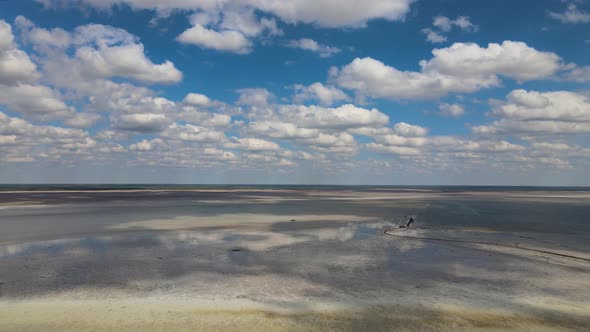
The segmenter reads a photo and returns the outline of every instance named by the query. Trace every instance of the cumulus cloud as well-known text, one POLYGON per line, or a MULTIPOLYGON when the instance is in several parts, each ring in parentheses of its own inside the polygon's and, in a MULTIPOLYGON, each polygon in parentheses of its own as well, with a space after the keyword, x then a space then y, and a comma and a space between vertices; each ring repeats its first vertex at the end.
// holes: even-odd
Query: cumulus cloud
POLYGON ((276 15, 283 20, 290 23, 295 23, 299 22, 316 24, 325 27, 361 27, 365 26, 366 22, 373 19, 398 20, 402 19, 409 10, 412 0, 369 0, 362 3, 351 0, 347 0, 335 2, 328 0, 295 0, 288 3, 284 2, 257 0, 252 0, 249 2, 261 10, 267 11, 276 15))
POLYGON ((479 134, 563 134, 586 133, 590 132, 590 100, 588 96, 568 91, 561 91, 541 92, 518 89, 509 93, 505 102, 495 106, 490 114, 498 119, 489 125, 472 126, 472 131, 479 134))
POLYGON ((457 104, 440 103, 439 106, 439 114, 443 116, 454 117, 459 117, 465 114, 464 106, 457 104))
POLYGON ((301 140, 300 143, 308 145, 314 150, 322 152, 347 155, 356 154, 358 151, 358 144, 355 139, 354 136, 346 132, 342 132, 333 134, 325 133, 320 133, 317 137, 301 140))
POLYGON ((145 133, 153 133, 163 131, 172 121, 162 114, 152 113, 134 113, 132 114, 114 114, 110 116, 111 123, 114 128, 124 130, 145 133))
POLYGON ((161 137, 184 141, 197 142, 223 142, 226 138, 224 133, 219 131, 204 127, 190 124, 181 125, 176 123, 174 123, 161 133, 161 137))
POLYGON ((211 101, 206 95, 195 93, 189 93, 184 97, 183 102, 190 105, 201 106, 208 106, 211 102, 211 101))
POLYGON ((228 127, 230 124, 232 119, 230 115, 218 113, 204 112, 195 110, 190 107, 185 107, 173 115, 175 119, 180 121, 189 122, 193 124, 199 124, 204 126, 217 127, 228 127))
POLYGON ((270 100, 274 97, 272 93, 266 89, 262 88, 245 88, 237 91, 239 94, 239 98, 236 103, 239 105, 256 106, 260 107, 264 107, 268 106, 270 100))
POLYGON ((40 158, 51 160, 58 160, 69 154, 74 155, 79 154, 82 150, 96 148, 98 145, 95 140, 90 137, 87 132, 78 129, 66 128, 44 125, 35 125, 25 120, 16 117, 12 117, 0 112, 0 136, 5 142, 6 147, 0 146, 0 160, 7 162, 17 162, 30 161, 40 158), (17 144, 9 144, 12 140, 17 144))
MULTIPOLYGON (((186 30, 176 38, 181 43, 196 45, 203 48, 212 49, 240 54, 246 54, 252 51, 253 43, 252 39, 262 35, 277 35, 282 34, 275 20, 267 17, 257 18, 254 9, 247 7, 243 7, 228 6, 225 10, 217 11, 201 11, 191 16, 190 20, 193 27, 186 30)), ((219 6, 224 6, 220 2, 219 6)))
POLYGON ((15 26, 22 31, 25 38, 28 41, 32 44, 34 48, 40 51, 46 52, 54 48, 61 49, 65 48, 71 45, 72 41, 72 34, 60 28, 47 29, 39 28, 31 21, 23 16, 17 16, 15 19, 15 26))
POLYGON ((444 34, 451 31, 455 26, 462 31, 473 32, 478 30, 478 26, 473 24, 468 16, 460 16, 453 20, 448 17, 444 16, 436 16, 433 20, 433 25, 434 29, 428 28, 422 29, 422 31, 426 36, 427 41, 434 43, 440 43, 444 42, 448 39, 444 34))
POLYGON ((129 148, 132 151, 137 151, 144 152, 151 151, 158 147, 159 146, 163 146, 165 145, 163 141, 163 140, 157 138, 152 140, 148 140, 144 139, 136 143, 130 145, 129 148))
MULTIPOLYGON (((176 83, 183 78, 172 62, 150 57, 137 37, 122 29, 101 25, 86 25, 70 30, 38 27, 22 16, 15 21, 15 35, 8 24, 0 25, 0 53, 13 52, 23 64, 29 62, 30 71, 0 69, 0 103, 23 119, 0 113, 0 161, 21 162, 43 159, 73 164, 80 160, 113 160, 126 166, 225 167, 229 169, 285 169, 290 172, 300 165, 334 171, 378 167, 412 168, 424 172, 461 165, 486 165, 494 167, 520 162, 526 167, 531 163, 571 168, 573 158, 588 158, 590 149, 568 142, 568 133, 590 134, 587 93, 562 91, 542 92, 515 90, 502 102, 492 102, 489 123, 474 125, 470 136, 429 136, 429 128, 403 122, 389 122, 398 114, 382 112, 375 108, 350 104, 349 92, 362 102, 364 97, 399 99, 435 98, 451 93, 468 93, 499 86, 505 78, 521 82, 552 77, 582 83, 587 81, 586 67, 564 64, 556 54, 536 50, 523 43, 509 42, 484 46, 462 43, 434 50, 431 58, 421 61, 419 70, 404 71, 370 58, 356 59, 339 69, 331 69, 328 83, 291 85, 293 96, 272 93, 264 88, 240 89, 235 104, 225 103, 195 92, 169 100, 165 93, 142 85, 176 83), (30 123, 28 119, 39 121, 58 119, 67 128, 30 123), (104 117, 109 127, 95 126, 104 117), (362 149, 366 150, 356 159, 352 157, 362 149), (16 45, 30 51, 30 57, 16 45), (392 156, 374 156, 375 152, 392 156), (90 128, 89 133, 78 128, 90 128), (510 140, 518 137, 518 144, 510 140)), ((258 40, 281 33, 279 27, 292 23, 310 23, 317 26, 360 27, 372 19, 400 19, 403 15, 386 17, 387 8, 372 17, 368 13, 376 8, 357 8, 355 20, 323 10, 303 19, 297 15, 317 5, 340 7, 342 3, 301 1, 272 3, 258 0, 210 1, 175 0, 157 3, 131 0, 96 1, 96 6, 106 9, 119 2, 156 10, 161 17, 178 6, 191 13, 189 31, 195 27, 206 30, 197 44, 202 47, 223 49, 228 37, 217 34, 238 33, 249 46, 227 48, 227 52, 250 52, 258 40), (310 7, 298 13, 302 4, 310 7)), ((446 19, 434 23, 431 30, 444 39, 448 30, 459 29, 471 32, 477 28, 467 19, 446 19)), ((316 42, 305 45, 299 39, 296 44, 326 57, 338 51, 316 42)), ((462 105, 439 103, 440 114, 459 117, 465 111, 462 105)), ((95 0, 80 0, 87 4, 95 0)))
POLYGON ((151 84, 157 83, 166 84, 179 82, 182 78, 182 73, 175 67, 173 63, 167 60, 160 64, 154 63, 146 57, 143 44, 139 43, 139 39, 135 36, 122 29, 104 25, 94 24, 79 26, 70 33, 63 30, 48 30, 36 27, 32 22, 20 15, 16 21, 22 32, 24 38, 36 48, 42 51, 51 46, 58 46, 63 49, 72 49, 73 56, 68 62, 68 66, 75 66, 83 76, 90 78, 102 78, 117 77, 128 78, 139 82, 151 84))
MULTIPOLYGON (((275 19, 291 24, 305 23, 334 28, 355 28, 364 27, 368 21, 375 19, 401 20, 409 10, 413 0, 369 0, 361 3, 351 0, 335 2, 331 0, 297 0, 286 2, 262 0, 213 0, 209 1, 191 0, 176 0, 161 2, 134 0, 110 0, 106 1, 84 0, 37 0, 50 8, 65 6, 88 6, 104 10, 123 4, 135 10, 153 10, 157 12, 156 19, 169 15, 173 12, 188 12, 193 14, 189 17, 192 26, 177 37, 178 42, 200 46, 199 47, 240 54, 246 54, 252 51, 255 38, 283 34, 275 19)), ((302 47, 311 47, 322 56, 329 56, 340 51, 336 48, 312 44, 308 40, 301 43, 302 47)))
POLYGON ((428 139, 424 137, 405 137, 393 134, 388 135, 377 136, 375 140, 380 143, 392 146, 404 146, 417 147, 425 145, 428 141, 428 139))
POLYGON ((420 155, 427 154, 461 156, 475 156, 474 153, 479 154, 492 154, 521 152, 525 150, 524 146, 511 143, 504 140, 470 140, 457 137, 447 136, 441 136, 410 138, 406 138, 393 135, 376 138, 376 142, 367 144, 369 150, 384 154, 407 155, 420 155))
POLYGON ((421 30, 426 36, 426 40, 432 43, 441 43, 445 42, 449 39, 448 38, 440 32, 433 30, 429 28, 426 28, 421 30))
POLYGON ((209 48, 221 51, 233 52, 239 54, 246 54, 251 52, 252 44, 241 32, 229 30, 217 31, 210 29, 208 29, 198 24, 185 31, 177 37, 177 41, 187 44, 192 44, 200 46, 204 48, 209 48))
POLYGON ((17 142, 16 138, 18 137, 14 135, 0 135, 0 145, 9 145, 16 144, 17 142))
POLYGON ((374 125, 386 125, 389 121, 389 117, 376 109, 369 110, 357 107, 351 104, 347 104, 336 108, 327 108, 319 106, 287 105, 280 106, 279 112, 287 119, 291 122, 295 123, 302 127, 309 128, 355 128, 374 125))
POLYGON ((20 84, 13 86, 0 86, 0 104, 6 105, 11 111, 23 114, 25 117, 36 120, 43 121, 67 117, 71 115, 75 112, 74 108, 65 104, 61 99, 58 93, 52 89, 48 87, 38 85, 20 84))
POLYGON ((414 125, 409 124, 404 122, 396 123, 393 127, 393 132, 396 134, 403 136, 411 137, 415 137, 426 136, 428 132, 428 129, 420 126, 414 125))
POLYGON ((318 136, 320 132, 317 129, 301 128, 292 123, 277 121, 254 121, 249 123, 248 129, 249 131, 258 135, 280 139, 303 139, 312 138, 318 136))
POLYGON ((296 48, 313 52, 318 54, 320 57, 325 58, 330 57, 342 51, 341 49, 317 43, 315 40, 307 38, 302 38, 297 40, 292 40, 287 43, 288 47, 296 48))
POLYGON ((92 113, 77 113, 72 116, 67 118, 64 123, 69 126, 79 128, 87 128, 92 126, 102 117, 98 114, 92 113))
POLYGON ((25 52, 17 48, 15 43, 11 25, 0 19, 0 84, 13 85, 20 83, 31 83, 37 80, 39 77, 36 66, 25 52))
POLYGON ((549 16, 564 23, 590 23, 590 12, 588 12, 578 9, 576 5, 572 3, 568 5, 566 10, 563 12, 554 12, 550 11, 549 16))
POLYGON ((574 66, 574 67, 564 72, 562 76, 562 80, 569 81, 581 83, 586 83, 590 82, 590 66, 574 66))
POLYGON ((298 84, 294 86, 295 94, 292 99, 297 103, 301 103, 307 100, 315 100, 319 101, 323 105, 328 106, 340 101, 347 101, 350 99, 346 93, 336 87, 332 86, 327 86, 319 82, 306 86, 298 84))
POLYGON ((366 146, 368 150, 379 153, 383 154, 406 155, 418 155, 421 153, 419 149, 410 147, 402 146, 397 146, 387 145, 376 143, 368 143, 366 146))
POLYGON ((248 151, 276 151, 280 150, 280 146, 276 143, 271 141, 255 138, 244 138, 232 137, 230 142, 224 145, 228 148, 238 149, 248 151))
POLYGON ((333 70, 333 80, 339 85, 344 88, 356 91, 359 95, 396 99, 411 99, 436 98, 452 92, 468 93, 499 85, 501 76, 519 81, 525 81, 545 78, 551 76, 561 68, 561 58, 554 53, 538 51, 521 42, 506 41, 501 44, 490 43, 485 49, 475 44, 456 43, 447 48, 433 49, 433 59, 420 61, 421 71, 417 72, 407 71, 402 71, 371 58, 357 58, 337 72, 333 70))
POLYGON ((367 0, 362 3, 352 0, 333 1, 329 0, 294 0, 289 2, 261 0, 234 0, 230 1, 220 0, 203 1, 199 0, 173 0, 162 2, 158 2, 138 0, 109 0, 105 1, 87 0, 73 0, 66 2, 59 0, 37 0, 46 6, 51 7, 70 4, 75 5, 83 4, 101 9, 108 9, 119 4, 125 4, 136 10, 147 9, 155 10, 162 14, 168 14, 175 10, 198 10, 210 13, 236 8, 243 10, 256 10, 275 15, 282 20, 288 23, 307 23, 316 24, 323 27, 363 27, 369 21, 375 19, 383 19, 392 21, 402 19, 409 10, 413 0, 367 0))
POLYGON ((542 120, 579 121, 590 121, 590 98, 573 92, 565 91, 546 92, 542 93, 534 91, 528 91, 519 89, 511 92, 507 95, 508 102, 497 107, 492 111, 492 115, 503 118, 508 118, 518 120, 542 120))
POLYGON ((448 32, 454 27, 458 28, 465 31, 477 31, 478 27, 471 22, 469 17, 465 16, 460 16, 453 20, 448 17, 444 16, 436 16, 433 20, 433 26, 440 29, 441 31, 448 32))

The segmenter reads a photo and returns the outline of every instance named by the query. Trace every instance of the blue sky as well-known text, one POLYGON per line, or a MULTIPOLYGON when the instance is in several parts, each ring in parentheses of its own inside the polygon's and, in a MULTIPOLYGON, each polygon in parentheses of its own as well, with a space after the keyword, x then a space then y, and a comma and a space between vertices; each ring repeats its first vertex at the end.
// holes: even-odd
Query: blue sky
POLYGON ((174 0, 161 3, 143 0, 41 0, 37 1, 0 1, 0 110, 0 182, 97 183, 250 183, 590 185, 590 12, 590 1, 451 1, 371 0, 359 5, 358 1, 302 0, 283 2, 260 0, 174 0))

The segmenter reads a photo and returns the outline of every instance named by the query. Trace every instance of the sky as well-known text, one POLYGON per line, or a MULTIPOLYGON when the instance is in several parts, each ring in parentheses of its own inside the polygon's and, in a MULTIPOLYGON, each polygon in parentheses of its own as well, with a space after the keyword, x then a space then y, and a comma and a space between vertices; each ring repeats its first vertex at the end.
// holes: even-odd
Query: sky
POLYGON ((110 183, 472 185, 590 185, 590 0, 522 0, 514 1, 428 0, 168 0, 4 0, 0 2, 0 183, 110 183))

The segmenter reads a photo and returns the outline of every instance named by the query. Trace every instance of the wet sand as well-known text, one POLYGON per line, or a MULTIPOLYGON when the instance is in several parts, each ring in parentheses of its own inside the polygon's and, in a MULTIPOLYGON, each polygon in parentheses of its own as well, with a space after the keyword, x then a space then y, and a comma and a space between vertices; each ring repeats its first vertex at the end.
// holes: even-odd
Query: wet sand
POLYGON ((590 197, 586 191, 510 192, 442 192, 418 190, 245 190, 121 191, 0 193, 0 331, 160 330, 311 330, 414 330, 451 331, 494 330, 583 331, 590 325, 590 246, 590 197), (398 229, 410 215, 416 218, 415 230, 398 229), (387 236, 387 230, 398 236, 387 236))

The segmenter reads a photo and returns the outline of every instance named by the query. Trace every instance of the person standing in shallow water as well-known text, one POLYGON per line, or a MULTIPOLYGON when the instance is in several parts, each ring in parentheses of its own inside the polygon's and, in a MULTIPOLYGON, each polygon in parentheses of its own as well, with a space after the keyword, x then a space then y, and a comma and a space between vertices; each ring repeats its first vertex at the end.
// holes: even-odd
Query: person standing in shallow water
POLYGON ((412 216, 407 223, 406 228, 408 228, 408 230, 413 223, 414 221, 414 219, 412 216))

